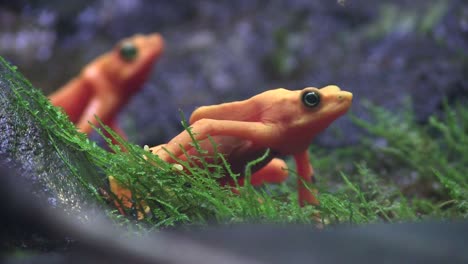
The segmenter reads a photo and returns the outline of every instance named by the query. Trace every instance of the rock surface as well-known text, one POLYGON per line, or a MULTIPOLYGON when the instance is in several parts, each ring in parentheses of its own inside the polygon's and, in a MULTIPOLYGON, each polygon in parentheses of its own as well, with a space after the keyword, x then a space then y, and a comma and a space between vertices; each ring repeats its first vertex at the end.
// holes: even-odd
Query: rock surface
POLYGON ((96 188, 98 181, 100 177, 94 167, 83 153, 68 145, 53 132, 53 126, 46 127, 44 121, 47 123, 47 115, 37 99, 43 95, 35 89, 17 72, 0 57, 0 161, 2 165, 16 170, 21 178, 28 182, 31 186, 28 190, 43 204, 54 208, 58 208, 82 220, 87 220, 88 214, 83 215, 82 212, 85 208, 89 212, 96 207, 96 199, 89 188, 96 188))

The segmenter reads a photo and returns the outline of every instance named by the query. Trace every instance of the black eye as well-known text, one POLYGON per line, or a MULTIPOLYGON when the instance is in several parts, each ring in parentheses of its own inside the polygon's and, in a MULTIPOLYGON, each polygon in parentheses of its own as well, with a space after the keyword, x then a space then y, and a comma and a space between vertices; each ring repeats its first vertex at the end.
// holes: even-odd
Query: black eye
POLYGON ((308 91, 310 92, 305 92, 302 96, 302 101, 306 107, 314 107, 320 104, 320 97, 319 93, 312 91, 308 91))
POLYGON ((130 42, 123 42, 120 48, 120 55, 124 60, 128 61, 132 61, 137 55, 138 51, 136 47, 130 42))

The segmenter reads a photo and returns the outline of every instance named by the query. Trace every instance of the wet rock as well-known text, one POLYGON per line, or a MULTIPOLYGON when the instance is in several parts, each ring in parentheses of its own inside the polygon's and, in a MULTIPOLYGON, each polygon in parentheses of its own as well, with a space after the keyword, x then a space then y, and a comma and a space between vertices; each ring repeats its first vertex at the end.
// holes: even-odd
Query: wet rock
POLYGON ((47 115, 43 112, 44 110, 37 98, 43 95, 36 90, 17 72, 0 57, 0 160, 2 165, 15 169, 20 177, 32 186, 29 190, 42 204, 52 208, 57 208, 83 221, 87 220, 92 217, 89 213, 98 208, 93 191, 100 184, 100 177, 95 168, 90 162, 85 153, 76 150, 74 146, 68 145, 52 130, 54 125, 47 126, 47 115), (86 209, 88 213, 82 213, 86 209))

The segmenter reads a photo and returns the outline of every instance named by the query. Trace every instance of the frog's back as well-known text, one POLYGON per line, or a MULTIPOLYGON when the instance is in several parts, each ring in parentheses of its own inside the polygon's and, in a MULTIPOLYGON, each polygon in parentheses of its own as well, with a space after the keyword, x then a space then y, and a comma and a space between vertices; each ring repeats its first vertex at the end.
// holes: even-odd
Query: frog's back
POLYGON ((190 125, 201 119, 229 120, 238 121, 255 121, 254 119, 258 112, 255 105, 249 104, 247 100, 243 101, 239 101, 220 104, 219 105, 203 106, 196 109, 192 114, 190 120, 190 125))
POLYGON ((197 108, 192 114, 190 121, 190 125, 201 119, 208 118, 206 119, 226 120, 244 121, 253 122, 261 122, 263 113, 270 110, 275 106, 277 101, 281 101, 285 94, 289 94, 291 91, 281 88, 276 88, 278 89, 269 90, 245 100, 219 104, 218 105, 204 106, 197 108))

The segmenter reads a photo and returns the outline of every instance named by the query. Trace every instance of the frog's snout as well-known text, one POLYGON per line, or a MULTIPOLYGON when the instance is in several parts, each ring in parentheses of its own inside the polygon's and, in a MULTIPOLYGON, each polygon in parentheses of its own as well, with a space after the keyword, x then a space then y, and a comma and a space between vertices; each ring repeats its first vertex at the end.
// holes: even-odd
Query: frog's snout
POLYGON ((353 94, 349 92, 345 91, 340 91, 337 96, 337 99, 340 101, 347 101, 351 102, 353 97, 353 94))
POLYGON ((336 92, 340 92, 341 90, 338 86, 334 85, 330 85, 326 86, 320 89, 323 92, 332 93, 336 92))
POLYGON ((352 102, 353 94, 350 92, 342 90, 337 86, 335 85, 329 85, 320 89, 321 93, 326 96, 330 96, 329 97, 332 101, 336 101, 336 102, 349 104, 352 102))

